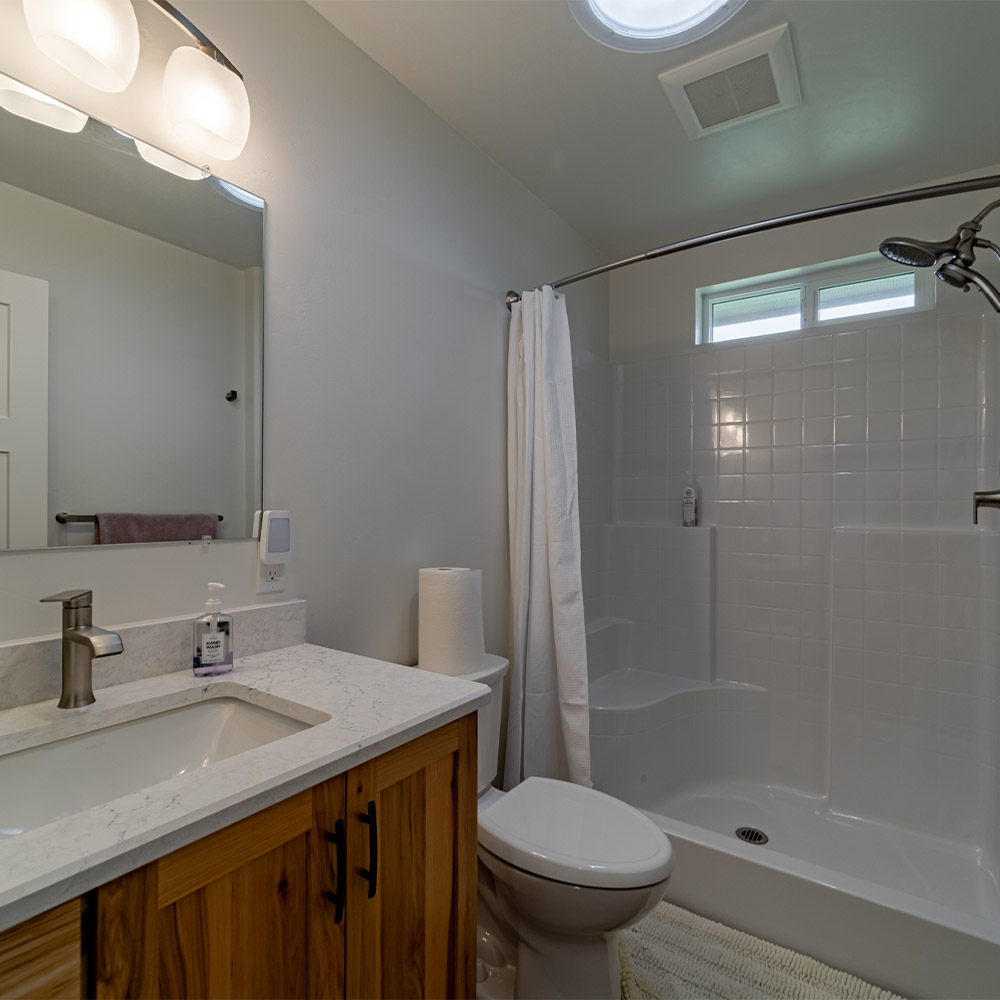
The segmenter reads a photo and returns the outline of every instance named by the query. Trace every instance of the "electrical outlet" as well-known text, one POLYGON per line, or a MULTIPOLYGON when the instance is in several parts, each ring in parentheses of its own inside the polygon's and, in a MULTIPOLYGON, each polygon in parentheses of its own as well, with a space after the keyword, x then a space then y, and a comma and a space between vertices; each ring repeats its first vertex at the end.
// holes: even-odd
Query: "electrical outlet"
POLYGON ((285 585, 285 564, 266 564, 260 563, 259 568, 258 593, 274 592, 283 590, 285 585))

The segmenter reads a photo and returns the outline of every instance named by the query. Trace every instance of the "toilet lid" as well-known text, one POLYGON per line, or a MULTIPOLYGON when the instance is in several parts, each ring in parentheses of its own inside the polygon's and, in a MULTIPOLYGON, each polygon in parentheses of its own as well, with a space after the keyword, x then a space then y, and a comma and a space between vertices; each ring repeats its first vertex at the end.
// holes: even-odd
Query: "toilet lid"
POLYGON ((622 801, 588 787, 546 778, 530 777, 479 813, 479 841, 487 850, 514 866, 530 873, 569 884, 600 888, 631 888, 652 885, 668 877, 674 866, 673 850, 665 834, 645 815, 622 801))

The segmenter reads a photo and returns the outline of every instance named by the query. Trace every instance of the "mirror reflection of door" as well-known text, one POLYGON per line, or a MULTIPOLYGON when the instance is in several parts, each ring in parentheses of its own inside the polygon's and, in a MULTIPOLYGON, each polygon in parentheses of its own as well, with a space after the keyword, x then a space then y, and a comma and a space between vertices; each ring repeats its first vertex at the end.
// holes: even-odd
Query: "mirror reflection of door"
POLYGON ((48 414, 48 281, 0 270, 0 548, 25 548, 44 547, 47 543, 48 414))

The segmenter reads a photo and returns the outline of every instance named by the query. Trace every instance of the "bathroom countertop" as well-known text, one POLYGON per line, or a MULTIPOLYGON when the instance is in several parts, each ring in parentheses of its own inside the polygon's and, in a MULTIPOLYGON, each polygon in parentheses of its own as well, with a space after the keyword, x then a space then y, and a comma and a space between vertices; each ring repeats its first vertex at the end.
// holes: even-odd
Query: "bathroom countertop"
POLYGON ((196 678, 187 670, 99 690, 95 705, 71 711, 58 710, 54 700, 0 712, 0 755, 214 697, 234 696, 312 724, 311 728, 14 836, 0 837, 0 931, 339 773, 465 715, 487 702, 490 690, 483 685, 313 645, 303 644, 238 659, 233 672, 216 678, 196 678))

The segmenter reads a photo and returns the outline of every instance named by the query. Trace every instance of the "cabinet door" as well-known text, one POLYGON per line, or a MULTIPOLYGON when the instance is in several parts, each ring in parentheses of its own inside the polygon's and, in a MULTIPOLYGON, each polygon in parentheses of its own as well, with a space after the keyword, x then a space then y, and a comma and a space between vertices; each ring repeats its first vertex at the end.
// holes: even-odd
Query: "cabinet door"
POLYGON ((0 933, 0 996, 7 998, 78 998, 82 996, 81 899, 75 899, 0 933))
POLYGON ((313 792, 306 791, 109 883, 96 891, 96 933, 95 990, 97 997, 304 997, 307 990, 308 869, 313 815, 313 792))
POLYGON ((347 953, 347 995, 351 997, 416 998, 473 996, 476 906, 476 718, 473 714, 351 770, 347 776, 346 805, 348 834, 347 953))
POLYGON ((313 788, 313 829, 310 838, 310 863, 308 957, 308 997, 340 1000, 344 997, 346 940, 345 933, 347 869, 346 864, 346 826, 344 812, 345 776, 339 775, 313 788))

